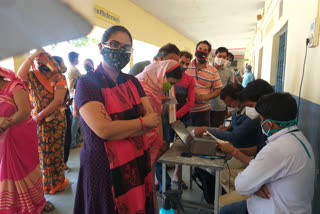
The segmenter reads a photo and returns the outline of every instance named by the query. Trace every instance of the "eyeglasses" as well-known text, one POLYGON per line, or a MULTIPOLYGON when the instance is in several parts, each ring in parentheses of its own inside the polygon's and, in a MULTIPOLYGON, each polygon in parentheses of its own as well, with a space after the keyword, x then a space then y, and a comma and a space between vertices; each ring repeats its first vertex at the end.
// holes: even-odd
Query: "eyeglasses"
POLYGON ((131 53, 129 54, 133 53, 133 49, 134 50, 131 46, 132 45, 127 45, 121 46, 121 43, 120 43, 116 41, 109 41, 111 42, 106 42, 102 45, 104 46, 111 49, 120 49, 126 52, 127 53, 131 53))

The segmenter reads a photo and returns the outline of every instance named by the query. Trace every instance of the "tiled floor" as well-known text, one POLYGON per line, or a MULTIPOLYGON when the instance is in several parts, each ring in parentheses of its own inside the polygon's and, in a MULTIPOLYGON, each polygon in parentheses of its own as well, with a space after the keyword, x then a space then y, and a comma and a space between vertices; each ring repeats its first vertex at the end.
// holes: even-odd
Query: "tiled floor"
MULTIPOLYGON (((72 170, 70 173, 66 173, 66 177, 69 179, 71 185, 69 187, 66 191, 52 195, 45 195, 46 199, 50 201, 55 204, 56 210, 51 214, 72 214, 73 212, 74 199, 76 190, 76 186, 78 177, 80 162, 79 156, 81 148, 71 149, 68 165, 72 170)), ((201 192, 194 182, 192 190, 188 189, 183 192, 183 199, 187 200, 198 201, 198 203, 201 199, 201 192)), ((183 178, 189 186, 189 167, 183 167, 183 178)), ((198 210, 192 209, 185 209, 184 213, 188 214, 199 213, 204 214, 209 212, 202 211, 200 213, 198 210)), ((161 200, 158 196, 159 208, 161 205, 161 200)), ((172 184, 173 189, 177 188, 177 185, 172 184)), ((173 170, 170 170, 169 173, 171 175, 173 174, 173 170)))

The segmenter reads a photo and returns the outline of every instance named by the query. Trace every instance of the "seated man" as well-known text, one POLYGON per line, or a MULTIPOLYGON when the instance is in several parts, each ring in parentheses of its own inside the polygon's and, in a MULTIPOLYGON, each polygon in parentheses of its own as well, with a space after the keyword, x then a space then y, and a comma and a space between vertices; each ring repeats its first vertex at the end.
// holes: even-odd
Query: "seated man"
POLYGON ((262 97, 258 102, 255 107, 261 121, 261 127, 264 134, 268 136, 266 144, 253 160, 235 148, 230 143, 224 144, 218 144, 222 151, 235 157, 247 165, 246 169, 238 175, 235 181, 236 191, 244 195, 253 196, 246 201, 231 204, 226 206, 221 209, 220 214, 243 213, 252 213, 256 214, 265 213, 271 214, 286 213, 312 213, 312 208, 311 204, 314 192, 315 166, 315 161, 311 145, 296 125, 297 107, 296 102, 290 94, 286 93, 273 93, 262 97))
POLYGON ((208 130, 212 134, 218 138, 222 140, 229 141, 237 148, 243 148, 255 146, 260 142, 262 135, 258 118, 251 120, 245 113, 245 106, 241 104, 237 94, 244 88, 241 85, 232 83, 226 86, 221 92, 220 97, 224 102, 228 108, 228 110, 232 115, 232 119, 230 127, 226 127, 222 130, 215 128, 206 127, 202 127, 195 129, 195 134, 200 137, 204 132, 208 130))

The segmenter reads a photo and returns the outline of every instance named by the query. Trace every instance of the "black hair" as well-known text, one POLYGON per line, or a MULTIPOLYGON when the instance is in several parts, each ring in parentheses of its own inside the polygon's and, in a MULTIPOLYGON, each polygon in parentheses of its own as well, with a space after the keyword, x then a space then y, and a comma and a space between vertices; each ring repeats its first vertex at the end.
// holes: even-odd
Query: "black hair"
POLYGON ((205 40, 198 42, 196 46, 196 50, 200 44, 206 44, 208 47, 208 53, 210 53, 212 49, 212 47, 210 43, 206 40, 205 40))
POLYGON ((228 96, 233 99, 236 100, 240 99, 238 97, 238 93, 242 91, 243 90, 243 86, 239 84, 235 83, 230 83, 224 87, 221 91, 220 95, 220 99, 223 100, 228 96))
POLYGON ((59 56, 53 56, 54 60, 60 65, 61 65, 61 63, 63 60, 63 58, 59 56))
POLYGON ((260 98, 257 103, 255 107, 256 111, 261 115, 262 115, 264 119, 269 119, 281 121, 287 121, 296 119, 297 114, 298 112, 296 100, 288 93, 273 93, 271 94, 265 95, 260 98))
POLYGON ((228 49, 224 47, 218 47, 220 48, 216 49, 215 54, 218 55, 216 54, 226 52, 227 55, 228 53, 228 49))
POLYGON ((239 96, 240 102, 249 101, 257 102, 261 96, 275 92, 274 91, 274 90, 270 84, 264 80, 262 79, 258 79, 248 83, 246 87, 240 92, 239 96))
POLYGON ((69 52, 68 57, 70 63, 73 63, 75 59, 79 57, 79 54, 75 52, 69 52))
POLYGON ((105 31, 102 37, 101 42, 102 43, 103 43, 107 42, 113 33, 119 32, 123 32, 127 34, 128 34, 128 35, 130 39, 132 45, 132 37, 129 31, 124 27, 119 25, 115 25, 110 27, 106 30, 105 31))
POLYGON ((94 68, 94 64, 93 61, 89 58, 88 58, 83 61, 89 61, 92 65, 94 68))
POLYGON ((193 56, 190 52, 186 51, 181 51, 180 56, 178 57, 182 58, 180 57, 185 56, 187 58, 192 59, 193 57, 193 56))
POLYGON ((230 52, 228 52, 227 55, 227 57, 231 57, 231 61, 234 61, 234 55, 230 52))
POLYGON ((182 66, 179 66, 177 67, 171 71, 166 73, 167 74, 165 74, 167 78, 171 77, 172 78, 176 78, 174 79, 180 80, 182 77, 184 71, 183 70, 181 67, 182 66))
POLYGON ((4 77, 0 75, 0 80, 3 80, 4 78, 4 77))
POLYGON ((167 55, 173 53, 178 55, 178 56, 180 55, 180 51, 177 47, 177 46, 171 43, 169 43, 163 46, 159 49, 158 54, 163 54, 167 55))

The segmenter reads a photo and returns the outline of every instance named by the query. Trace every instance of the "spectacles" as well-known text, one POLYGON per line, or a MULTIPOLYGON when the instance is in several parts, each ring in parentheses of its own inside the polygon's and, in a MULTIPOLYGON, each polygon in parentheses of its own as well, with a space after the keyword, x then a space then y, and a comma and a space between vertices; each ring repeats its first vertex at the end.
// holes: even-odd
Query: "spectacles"
POLYGON ((116 41, 109 41, 111 42, 106 42, 102 45, 104 46, 111 49, 120 49, 126 52, 127 53, 131 53, 129 54, 133 53, 133 49, 134 50, 131 46, 132 45, 127 45, 121 46, 121 43, 120 43, 116 41))

